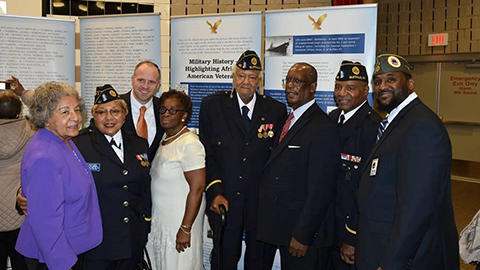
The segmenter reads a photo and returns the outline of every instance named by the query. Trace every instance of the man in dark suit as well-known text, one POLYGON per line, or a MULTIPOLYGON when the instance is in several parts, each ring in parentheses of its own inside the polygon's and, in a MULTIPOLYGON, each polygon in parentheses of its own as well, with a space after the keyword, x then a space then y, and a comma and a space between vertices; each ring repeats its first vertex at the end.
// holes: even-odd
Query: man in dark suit
POLYGON ((152 161, 159 146, 162 137, 164 133, 164 129, 160 126, 160 119, 159 115, 160 101, 155 95, 159 89, 161 81, 161 75, 160 70, 155 63, 148 61, 143 61, 136 65, 134 72, 131 78, 132 86, 132 90, 120 97, 126 101, 129 111, 126 117, 126 121, 123 127, 123 130, 135 133, 141 137, 145 138, 149 144, 149 151, 148 156, 150 161, 152 161))
POLYGON ((282 269, 327 269, 331 256, 330 247, 333 243, 335 182, 338 176, 340 148, 338 135, 335 125, 315 102, 314 96, 317 84, 317 73, 314 67, 306 63, 297 63, 291 67, 284 82, 287 101, 293 110, 285 121, 281 133, 277 133, 275 140, 276 144, 265 166, 259 192, 258 239, 266 243, 264 251, 264 269, 270 269, 278 246, 280 250, 282 269))
POLYGON ((206 187, 207 200, 210 210, 208 214, 210 223, 214 231, 214 247, 212 257, 212 269, 219 269, 218 260, 219 248, 217 244, 220 236, 219 205, 224 204, 228 210, 227 223, 223 238, 223 269, 237 269, 237 264, 241 256, 243 234, 245 234, 246 249, 245 254, 245 269, 261 269, 263 245, 256 240, 258 184, 262 174, 262 169, 270 154, 274 136, 279 129, 278 125, 286 114, 286 106, 275 100, 255 92, 260 84, 262 67, 258 55, 252 51, 245 51, 234 65, 233 74, 233 91, 221 91, 205 97, 202 101, 200 112, 200 138, 206 151, 207 189, 206 187))
POLYGON ((367 98, 369 90, 368 83, 368 75, 365 67, 357 62, 343 61, 336 77, 334 96, 338 107, 329 114, 330 118, 336 123, 340 136, 341 149, 340 162, 340 171, 337 183, 335 214, 335 244, 332 250, 332 265, 335 270, 355 270, 354 264, 355 242, 356 230, 347 224, 347 220, 351 222, 356 220, 357 212, 354 200, 355 193, 359 184, 361 168, 375 143, 381 117, 368 105, 367 98))
POLYGON ((408 62, 402 56, 385 54, 377 57, 373 79, 375 97, 380 108, 388 112, 387 117, 382 120, 378 135, 378 140, 365 162, 357 195, 357 202, 359 210, 355 262, 359 270, 382 269, 421 269, 452 270, 459 269, 459 257, 458 236, 452 206, 450 173, 452 153, 450 140, 447 131, 437 115, 421 102, 414 91, 415 82, 411 74, 408 62))

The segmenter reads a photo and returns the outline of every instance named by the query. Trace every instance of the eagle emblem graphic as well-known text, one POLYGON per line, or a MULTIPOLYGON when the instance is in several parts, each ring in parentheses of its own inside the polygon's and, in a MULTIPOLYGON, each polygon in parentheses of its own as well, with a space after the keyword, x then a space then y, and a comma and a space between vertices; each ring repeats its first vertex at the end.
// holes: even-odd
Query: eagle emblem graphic
POLYGON ((206 23, 210 28, 210 32, 211 34, 215 34, 217 33, 217 29, 219 25, 220 25, 222 21, 220 20, 218 20, 212 25, 207 19, 206 23))
POLYGON ((322 15, 317 19, 319 20, 315 20, 312 16, 309 15, 308 17, 311 22, 312 20, 313 30, 321 30, 321 26, 322 22, 326 19, 327 15, 326 13, 322 15))

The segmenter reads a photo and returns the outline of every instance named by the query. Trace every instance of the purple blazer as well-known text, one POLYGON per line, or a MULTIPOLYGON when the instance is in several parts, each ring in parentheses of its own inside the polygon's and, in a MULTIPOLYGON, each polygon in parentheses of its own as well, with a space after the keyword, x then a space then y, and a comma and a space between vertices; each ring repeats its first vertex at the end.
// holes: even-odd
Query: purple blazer
POLYGON ((68 141, 76 156, 72 152, 60 138, 47 129, 40 129, 32 138, 24 154, 21 167, 21 179, 23 195, 28 199, 28 213, 21 228, 16 245, 16 250, 28 258, 33 258, 45 263, 50 270, 63 270, 70 269, 77 260, 77 255, 85 252, 99 245, 102 240, 102 226, 97 194, 93 178, 88 166, 73 142, 68 141))

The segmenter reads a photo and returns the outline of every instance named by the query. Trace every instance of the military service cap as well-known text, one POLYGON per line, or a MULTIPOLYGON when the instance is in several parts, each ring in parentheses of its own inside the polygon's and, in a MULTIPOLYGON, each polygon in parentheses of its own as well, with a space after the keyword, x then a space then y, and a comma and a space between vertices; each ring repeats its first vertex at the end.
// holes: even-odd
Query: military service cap
POLYGON ((358 62, 355 62, 349 61, 343 60, 336 78, 337 81, 345 81, 356 80, 363 81, 367 83, 368 83, 368 75, 365 66, 358 62))
POLYGON ((121 99, 117 92, 116 91, 111 85, 107 84, 103 85, 105 86, 98 86, 96 89, 94 104, 101 104, 108 103, 108 102, 121 99))
POLYGON ((243 52, 239 59, 237 60, 236 65, 239 68, 243 70, 262 70, 261 62, 259 57, 258 56, 254 51, 248 50, 244 52, 243 52))
POLYGON ((411 78, 412 76, 410 69, 410 65, 406 59, 398 55, 392 54, 384 54, 377 56, 373 76, 389 72, 402 72, 411 78))

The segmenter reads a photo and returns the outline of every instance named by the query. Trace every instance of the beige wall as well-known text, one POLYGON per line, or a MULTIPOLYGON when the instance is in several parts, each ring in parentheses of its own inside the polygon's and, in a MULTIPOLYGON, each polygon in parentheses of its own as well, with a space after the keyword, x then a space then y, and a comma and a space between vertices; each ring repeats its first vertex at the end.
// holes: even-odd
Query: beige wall
POLYGON ((403 55, 434 55, 463 53, 480 52, 480 0, 379 0, 378 33, 377 50, 391 53, 395 53, 403 55), (447 47, 428 47, 428 35, 434 33, 449 33, 449 42, 447 47))
POLYGON ((28 16, 38 17, 42 16, 42 1, 40 0, 6 0, 7 4, 7 14, 11 15, 28 16))

